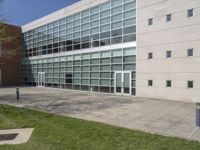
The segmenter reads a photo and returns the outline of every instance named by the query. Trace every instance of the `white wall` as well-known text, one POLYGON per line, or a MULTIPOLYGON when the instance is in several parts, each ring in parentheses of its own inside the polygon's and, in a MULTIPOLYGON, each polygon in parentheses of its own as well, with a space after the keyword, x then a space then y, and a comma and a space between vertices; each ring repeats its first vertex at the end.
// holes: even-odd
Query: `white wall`
POLYGON ((170 0, 166 1, 160 0, 138 0, 137 3, 138 10, 137 15, 137 71, 137 96, 142 97, 146 97, 167 99, 185 101, 191 101, 196 99, 200 99, 200 0, 170 0), (189 19, 187 16, 187 9, 192 9, 190 8, 194 8, 195 15, 189 19), (194 48, 194 57, 187 57, 187 48, 194 48), (194 80, 194 89, 188 89, 187 87, 187 80, 194 80), (166 59, 166 51, 171 49, 172 53, 172 58, 166 59), (172 22, 166 22, 166 14, 172 14, 172 22), (172 80, 172 88, 166 88, 166 80, 172 80), (154 23, 152 26, 148 26, 148 18, 154 18, 154 23), (148 52, 153 52, 153 60, 147 60, 148 52), (148 80, 153 80, 153 87, 148 87, 148 80))

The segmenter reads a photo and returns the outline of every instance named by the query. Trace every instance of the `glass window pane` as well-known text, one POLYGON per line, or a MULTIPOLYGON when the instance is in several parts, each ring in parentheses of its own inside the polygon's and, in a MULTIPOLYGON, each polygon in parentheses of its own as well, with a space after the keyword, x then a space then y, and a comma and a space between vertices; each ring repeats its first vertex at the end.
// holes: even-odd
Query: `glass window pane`
POLYGON ((79 73, 74 73, 73 76, 75 78, 80 78, 81 76, 81 74, 79 73))
POLYGON ((82 57, 82 59, 90 59, 90 54, 83 54, 82 57))
POLYGON ((73 83, 76 84, 80 84, 80 79, 73 79, 73 83))
POLYGON ((82 65, 89 65, 90 64, 90 60, 82 60, 82 65))
POLYGON ((67 25, 66 23, 66 28, 70 28, 73 27, 73 23, 68 23, 67 25))
POLYGON ((98 6, 92 7, 90 10, 91 14, 93 14, 99 12, 99 4, 98 6))
POLYGON ((123 29, 123 33, 126 34, 135 33, 136 31, 136 26, 129 26, 131 27, 127 27, 123 29))
POLYGON ((82 84, 88 85, 89 84, 89 80, 85 79, 83 81, 82 79, 82 84))
POLYGON ((81 55, 74 55, 74 60, 80 60, 81 59, 81 55))
POLYGON ((136 57, 134 56, 125 56, 124 59, 124 63, 135 62, 136 61, 136 57))
POLYGON ((91 21, 94 20, 100 19, 99 18, 99 14, 95 14, 90 17, 91 21))
POLYGON ((100 30, 101 28, 101 32, 108 31, 110 30, 110 25, 109 24, 107 25, 101 26, 100 30))
POLYGON ((111 11, 112 13, 113 14, 114 14, 122 12, 123 8, 122 5, 114 8, 113 7, 111 11))
POLYGON ((92 59, 91 62, 92 66, 94 64, 99 64, 99 59, 92 59))
POLYGON ((105 66, 101 66, 101 69, 100 67, 101 71, 110 71, 110 65, 103 65, 105 66))
POLYGON ((67 56, 67 60, 70 61, 68 60, 73 60, 73 56, 67 56))
POLYGON ((93 53, 91 54, 91 58, 99 58, 100 57, 98 51, 97 53, 93 53))
POLYGON ((109 58, 102 58, 101 60, 101 64, 110 64, 111 63, 111 59, 109 58))
POLYGON ((75 38, 79 38, 80 36, 80 32, 76 32, 78 33, 74 33, 73 37, 75 38))
POLYGON ((127 42, 136 41, 136 34, 130 34, 123 37, 123 42, 127 42))
POLYGON ((110 80, 108 80, 102 79, 104 80, 100 80, 100 85, 106 86, 110 86, 110 80))
POLYGON ((82 11, 81 16, 82 14, 82 17, 88 16, 90 11, 89 10, 89 9, 82 11))
POLYGON ((80 26, 77 26, 73 28, 73 32, 81 31, 80 30, 80 26))
POLYGON ((104 39, 100 41, 100 44, 101 46, 110 45, 110 39, 104 39))
POLYGON ((88 29, 90 27, 89 23, 84 24, 82 26, 82 30, 88 29))
POLYGON ((116 58, 112 58, 112 63, 122 63, 122 57, 114 57, 116 58))
POLYGON ((102 4, 101 3, 100 8, 101 10, 105 10, 110 8, 110 2, 107 2, 102 4))
MULTIPOLYGON (((110 31, 108 32, 104 32, 100 34, 100 38, 109 38, 110 36, 110 31)), ((103 42, 103 41, 102 40, 102 42, 103 42)), ((106 42, 106 41, 105 40, 105 42, 106 42)), ((107 40, 107 42, 108 42, 108 41, 107 40)))
POLYGON ((135 25, 136 23, 136 18, 129 18, 131 19, 124 20, 124 26, 126 26, 135 25))
POLYGON ((136 69, 136 65, 134 64, 127 64, 125 65, 124 66, 124 70, 135 70, 136 69))
POLYGON ((89 67, 92 69, 89 70, 94 71, 99 71, 99 66, 93 66, 89 67))
POLYGON ((66 65, 67 67, 72 66, 73 63, 71 62, 66 62, 66 65))
POLYGON ((122 20, 122 13, 115 15, 112 16, 112 22, 113 22, 117 21, 122 20))
POLYGON ((91 28, 94 27, 99 26, 99 20, 91 22, 91 28))
POLYGON ((125 3, 132 1, 136 1, 134 0, 124 0, 124 4, 125 3))
POLYGON ((66 30, 67 34, 72 33, 73 32, 73 28, 70 28, 66 30))
POLYGON ((100 23, 101 25, 110 23, 110 17, 106 17, 106 18, 101 19, 100 23))
POLYGON ((84 66, 83 68, 82 66, 82 71, 88 72, 89 70, 90 72, 90 67, 86 66, 84 66))
POLYGON ((110 57, 111 56, 111 52, 109 51, 104 51, 106 52, 101 52, 101 57, 110 57))
POLYGON ((113 23, 112 24, 112 29, 121 28, 122 26, 122 21, 117 22, 113 23))
POLYGON ((98 40, 99 38, 99 34, 93 34, 95 35, 91 35, 91 40, 98 40))
POLYGON ((101 78, 111 78, 111 73, 101 73, 101 78))
POLYGON ((122 43, 122 37, 120 36, 116 37, 115 37, 111 39, 111 44, 115 44, 122 43))
POLYGON ((85 72, 83 73, 82 71, 82 78, 88 78, 89 77, 89 73, 85 72))
POLYGON ((135 9, 133 10, 129 10, 131 11, 124 12, 124 19, 134 17, 136 16, 136 12, 135 9))
POLYGON ((81 41, 82 39, 82 42, 87 42, 91 39, 90 38, 89 36, 84 36, 86 37, 82 37, 81 41))
POLYGON ((129 3, 128 3, 124 5, 124 10, 127 10, 132 9, 136 7, 136 2, 134 1, 129 3))
POLYGON ((80 25, 80 20, 80 19, 73 22, 74 24, 74 26, 80 25))
POLYGON ((81 67, 74 67, 74 71, 81 71, 81 67))
POLYGON ((123 53, 122 49, 117 49, 119 50, 114 50, 113 49, 112 54, 113 58, 115 56, 122 56, 123 54, 123 53))
POLYGON ((100 17, 103 18, 110 15, 110 10, 105 10, 107 11, 104 11, 100 13, 100 17))
POLYGON ((81 34, 83 35, 81 36, 86 36, 90 34, 90 30, 85 30, 84 31, 83 30, 81 34))
POLYGON ((99 27, 97 27, 92 29, 91 30, 91 34, 99 33, 99 27))
POLYGON ((122 69, 122 65, 120 64, 116 64, 118 65, 112 65, 112 70, 115 71, 121 71, 122 69))
POLYGON ((74 20, 80 19, 80 13, 78 13, 74 15, 74 20))
POLYGON ((99 85, 99 80, 95 79, 92 79, 91 82, 92 85, 99 85))
POLYGON ((121 36, 122 34, 122 29, 119 29, 111 31, 111 35, 112 37, 117 36, 121 36))
POLYGON ((86 18, 82 18, 81 21, 83 24, 86 23, 87 23, 91 20, 90 19, 89 17, 84 17, 86 18))
POLYGON ((112 2, 112 7, 122 4, 123 0, 112 0, 112 1, 111 4, 112 2))
POLYGON ((96 73, 92 72, 91 74, 91 78, 97 78, 98 80, 99 76, 99 73, 96 73))
POLYGON ((136 48, 124 48, 124 55, 136 55, 136 48))
POLYGON ((72 22, 73 20, 73 16, 68 16, 66 19, 67 22, 72 22))

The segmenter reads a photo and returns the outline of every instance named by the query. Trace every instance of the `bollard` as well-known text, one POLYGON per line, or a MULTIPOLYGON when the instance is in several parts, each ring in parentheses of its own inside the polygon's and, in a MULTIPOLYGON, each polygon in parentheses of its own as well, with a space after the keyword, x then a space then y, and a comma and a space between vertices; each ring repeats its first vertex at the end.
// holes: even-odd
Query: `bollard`
POLYGON ((19 88, 16 88, 16 98, 19 102, 19 88))
POLYGON ((196 103, 196 126, 199 127, 200 127, 200 103, 196 103))

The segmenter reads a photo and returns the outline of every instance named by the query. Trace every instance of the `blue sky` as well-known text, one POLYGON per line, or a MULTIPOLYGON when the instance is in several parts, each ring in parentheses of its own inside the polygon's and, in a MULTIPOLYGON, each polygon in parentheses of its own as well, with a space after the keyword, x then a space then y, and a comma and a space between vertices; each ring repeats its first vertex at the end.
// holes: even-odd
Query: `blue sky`
POLYGON ((4 16, 6 16, 8 21, 7 22, 11 24, 18 25, 23 25, 41 17, 42 17, 50 13, 65 7, 69 5, 78 1, 80 0, 4 0, 4 2, 2 6, 0 6, 4 9, 0 9, 0 11, 4 10, 3 11, 4 16))

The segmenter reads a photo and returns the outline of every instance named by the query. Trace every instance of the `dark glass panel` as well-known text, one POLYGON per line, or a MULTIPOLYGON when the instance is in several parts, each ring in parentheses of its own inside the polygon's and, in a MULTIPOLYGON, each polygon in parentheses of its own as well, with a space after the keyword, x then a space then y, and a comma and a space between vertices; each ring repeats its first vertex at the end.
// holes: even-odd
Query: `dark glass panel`
POLYGON ((136 32, 136 26, 129 26, 131 27, 127 27, 123 29, 123 33, 125 34, 134 33, 136 32))
POLYGON ((83 49, 91 47, 90 46, 90 44, 88 43, 83 43, 82 46, 83 49))
POLYGON ((79 44, 75 45, 73 47, 74 50, 79 50, 81 45, 79 44))
POLYGON ((100 34, 100 38, 102 38, 100 39, 110 37, 110 30, 109 32, 105 32, 100 34))
POLYGON ((115 36, 121 36, 122 34, 122 29, 116 29, 118 30, 113 30, 111 33, 113 38, 114 35, 115 36))
POLYGON ((104 39, 100 41, 100 44, 101 46, 110 45, 110 39, 104 39))

